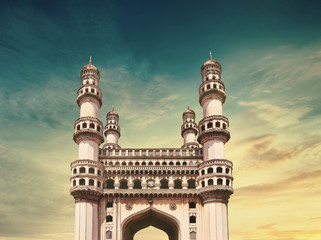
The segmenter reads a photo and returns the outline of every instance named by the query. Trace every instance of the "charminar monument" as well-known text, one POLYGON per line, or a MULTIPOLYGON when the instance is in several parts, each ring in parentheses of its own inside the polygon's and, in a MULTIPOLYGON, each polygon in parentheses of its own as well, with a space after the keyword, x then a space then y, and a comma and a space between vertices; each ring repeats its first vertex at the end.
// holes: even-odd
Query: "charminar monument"
POLYGON ((149 226, 153 226, 165 232, 170 240, 229 240, 228 217, 228 200, 233 191, 232 162, 224 158, 224 145, 230 139, 229 122, 223 115, 222 107, 226 99, 225 86, 221 79, 221 64, 210 55, 209 59, 201 66, 201 78, 199 92, 199 102, 203 110, 203 118, 196 124, 195 119, 195 112, 189 108, 183 112, 181 130, 183 145, 177 148, 122 148, 118 141, 121 135, 121 129, 119 125, 119 115, 113 109, 107 113, 105 128, 98 118, 98 111, 102 105, 102 91, 99 87, 100 72, 89 60, 89 64, 83 67, 80 73, 81 85, 78 91, 77 103, 80 109, 80 118, 75 121, 73 139, 79 145, 78 159, 71 163, 71 185, 70 192, 75 200, 75 240, 132 240, 137 232, 149 226))

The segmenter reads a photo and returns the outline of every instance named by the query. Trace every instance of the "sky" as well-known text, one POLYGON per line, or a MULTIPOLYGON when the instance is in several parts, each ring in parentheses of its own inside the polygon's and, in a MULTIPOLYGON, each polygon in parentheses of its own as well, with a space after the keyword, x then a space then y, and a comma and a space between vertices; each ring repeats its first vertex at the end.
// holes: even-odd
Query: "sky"
POLYGON ((79 116, 79 109, 76 103, 77 91, 80 85, 79 71, 93 56, 93 64, 100 69, 100 87, 103 93, 103 105, 100 111, 100 120, 106 123, 105 115, 114 106, 119 115, 122 134, 119 142, 122 147, 180 147, 183 142, 180 131, 182 113, 189 106, 195 110, 197 121, 201 120, 202 110, 198 102, 198 89, 201 82, 200 67, 208 58, 209 50, 222 66, 222 80, 225 84, 227 99, 223 107, 224 114, 230 121, 231 140, 225 145, 226 158, 234 162, 234 192, 229 201, 229 218, 230 240, 321 240, 321 70, 321 4, 317 1, 154 1, 81 1, 16 1, 2 0, 0 13, 0 240, 68 240, 74 238, 74 200, 69 194, 70 163, 77 159, 77 146, 72 139, 74 122, 79 116))

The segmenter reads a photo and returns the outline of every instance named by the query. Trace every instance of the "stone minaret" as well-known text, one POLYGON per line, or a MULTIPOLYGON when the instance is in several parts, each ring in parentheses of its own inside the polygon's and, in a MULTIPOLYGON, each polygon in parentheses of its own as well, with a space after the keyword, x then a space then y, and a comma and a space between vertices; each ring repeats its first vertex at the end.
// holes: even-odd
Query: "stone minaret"
POLYGON ((227 208, 229 196, 233 193, 232 182, 233 178, 231 173, 232 169, 232 163, 224 158, 224 145, 230 139, 229 126, 229 122, 227 118, 223 116, 222 107, 226 99, 224 83, 221 80, 221 66, 219 62, 212 59, 211 52, 210 57, 201 67, 202 82, 199 88, 199 102, 203 109, 203 119, 198 123, 199 132, 198 141, 203 147, 203 161, 199 167, 199 173, 198 184, 200 188, 200 193, 204 206, 203 230, 204 240, 229 240, 228 229, 228 210, 227 208))
POLYGON ((121 130, 118 124, 119 119, 119 115, 114 111, 114 108, 111 108, 113 109, 109 112, 108 112, 106 116, 107 124, 106 124, 104 133, 106 137, 106 143, 104 146, 105 149, 111 149, 116 148, 114 149, 118 149, 121 147, 118 145, 118 141, 120 137, 120 130, 121 130))
POLYGON ((188 107, 189 108, 185 111, 184 112, 182 116, 183 120, 183 123, 181 127, 181 135, 184 139, 184 143, 182 147, 183 148, 198 148, 199 146, 197 142, 196 141, 197 129, 197 125, 195 122, 195 112, 188 107))
POLYGON ((104 170, 103 166, 99 161, 99 145, 104 141, 103 134, 103 124, 98 118, 98 111, 102 104, 102 93, 99 87, 99 79, 100 77, 98 69, 92 64, 90 59, 89 64, 83 67, 80 74, 81 80, 81 85, 78 91, 77 103, 80 108, 80 118, 75 122, 73 139, 79 145, 78 160, 71 163, 71 193, 75 200, 75 240, 98 240, 99 234, 98 226, 99 218, 98 213, 100 196, 102 193, 103 174, 104 170))

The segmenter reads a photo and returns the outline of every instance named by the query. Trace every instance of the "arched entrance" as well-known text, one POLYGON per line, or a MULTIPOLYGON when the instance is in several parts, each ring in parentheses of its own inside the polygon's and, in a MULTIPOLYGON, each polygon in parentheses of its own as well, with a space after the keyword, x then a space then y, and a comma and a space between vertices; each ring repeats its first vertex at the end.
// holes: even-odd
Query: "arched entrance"
POLYGON ((168 240, 179 240, 179 226, 177 220, 173 217, 165 213, 160 211, 153 208, 149 208, 145 210, 137 213, 130 216, 123 222, 122 227, 122 240, 133 240, 134 235, 139 231, 149 226, 152 226, 161 230, 165 232, 168 236, 168 240))

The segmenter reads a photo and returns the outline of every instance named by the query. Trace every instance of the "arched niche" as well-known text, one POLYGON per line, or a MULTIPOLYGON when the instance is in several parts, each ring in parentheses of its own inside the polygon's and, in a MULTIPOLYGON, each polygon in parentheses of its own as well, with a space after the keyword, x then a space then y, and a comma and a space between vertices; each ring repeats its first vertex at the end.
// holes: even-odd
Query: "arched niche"
POLYGON ((168 240, 180 240, 179 224, 177 219, 164 212, 158 210, 154 208, 149 208, 134 214, 125 219, 122 224, 122 240, 133 240, 135 234, 139 231, 147 227, 152 226, 161 230, 165 232, 168 236, 168 240))

